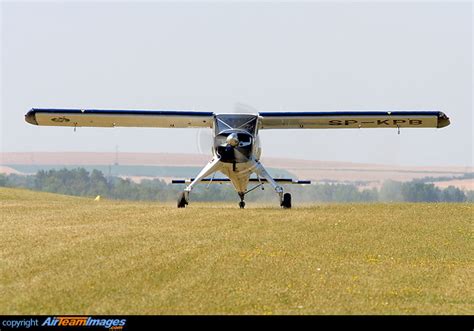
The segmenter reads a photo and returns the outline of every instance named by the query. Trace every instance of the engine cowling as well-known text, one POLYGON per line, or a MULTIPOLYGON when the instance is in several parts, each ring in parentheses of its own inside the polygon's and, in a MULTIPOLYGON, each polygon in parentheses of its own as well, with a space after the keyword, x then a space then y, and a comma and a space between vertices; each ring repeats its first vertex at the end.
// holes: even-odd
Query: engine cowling
POLYGON ((251 134, 245 131, 240 131, 230 130, 223 132, 219 133, 215 138, 215 148, 217 153, 220 157, 222 162, 237 163, 242 163, 247 162, 250 158, 252 154, 253 142, 253 138, 251 134))

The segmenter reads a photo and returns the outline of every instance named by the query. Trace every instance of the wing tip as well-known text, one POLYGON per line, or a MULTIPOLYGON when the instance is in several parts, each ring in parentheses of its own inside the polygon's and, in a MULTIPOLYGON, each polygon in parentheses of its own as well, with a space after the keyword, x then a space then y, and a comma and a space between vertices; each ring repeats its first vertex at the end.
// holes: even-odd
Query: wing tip
POLYGON ((441 112, 439 112, 438 119, 438 123, 437 128, 442 128, 450 125, 450 120, 445 113, 441 112))
POLYGON ((36 113, 35 109, 32 109, 26 113, 25 116, 25 121, 33 125, 38 125, 37 121, 36 120, 36 113))

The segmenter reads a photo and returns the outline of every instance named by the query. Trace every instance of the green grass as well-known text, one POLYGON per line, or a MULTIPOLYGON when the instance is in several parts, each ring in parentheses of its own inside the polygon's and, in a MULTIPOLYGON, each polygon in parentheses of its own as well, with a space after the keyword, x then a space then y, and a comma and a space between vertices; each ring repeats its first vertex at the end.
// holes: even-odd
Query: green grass
POLYGON ((188 208, 179 210, 172 204, 102 201, 21 190, 1 188, 0 193, 1 222, 0 227, 0 314, 474 314, 473 204, 333 204, 296 206, 293 210, 282 210, 275 204, 266 206, 249 204, 247 209, 239 210, 236 204, 215 204, 191 203, 188 208))

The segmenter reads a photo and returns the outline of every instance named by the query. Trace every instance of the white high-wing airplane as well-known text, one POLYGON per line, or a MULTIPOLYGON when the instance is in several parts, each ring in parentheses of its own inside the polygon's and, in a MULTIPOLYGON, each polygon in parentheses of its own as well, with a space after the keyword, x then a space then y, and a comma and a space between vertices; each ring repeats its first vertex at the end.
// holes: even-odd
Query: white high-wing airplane
POLYGON ((85 109, 39 109, 33 108, 24 116, 27 122, 35 125, 81 127, 146 127, 169 128, 209 128, 213 130, 214 142, 212 150, 212 158, 196 177, 188 180, 174 180, 173 183, 188 184, 178 198, 177 207, 182 208, 188 205, 190 193, 194 186, 200 182, 214 183, 231 182, 240 197, 240 209, 245 207, 244 197, 248 192, 268 182, 277 193, 281 208, 291 208, 291 193, 284 193, 279 183, 294 184, 310 184, 309 180, 273 179, 260 162, 261 149, 258 134, 259 130, 272 129, 322 129, 355 128, 440 128, 450 125, 449 119, 443 112, 437 111, 335 111, 313 112, 261 112, 253 114, 230 114, 195 111, 143 110, 107 110, 85 109), (218 179, 205 177, 214 175, 218 170, 229 178, 218 179), (256 186, 248 190, 249 182, 255 182, 256 186), (257 178, 250 178, 251 174, 255 174, 257 178))

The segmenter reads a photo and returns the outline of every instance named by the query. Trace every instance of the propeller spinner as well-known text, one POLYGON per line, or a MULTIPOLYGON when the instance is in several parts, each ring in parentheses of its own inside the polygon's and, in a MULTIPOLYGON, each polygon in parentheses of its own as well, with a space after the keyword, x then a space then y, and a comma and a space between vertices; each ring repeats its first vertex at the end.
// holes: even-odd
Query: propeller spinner
POLYGON ((233 147, 235 147, 239 145, 238 133, 232 133, 231 134, 227 136, 226 141, 227 144, 233 147))

